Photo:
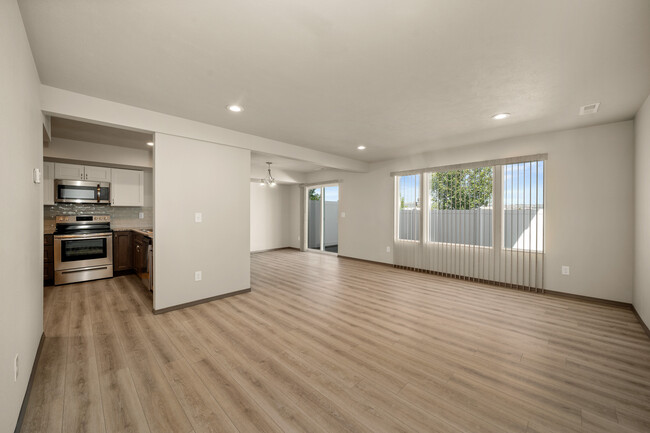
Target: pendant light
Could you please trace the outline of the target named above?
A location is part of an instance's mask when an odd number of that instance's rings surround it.
[[[267,176],[263,179],[260,180],[260,184],[261,186],[268,185],[271,187],[275,187],[276,186],[276,182],[271,173],[271,162],[266,162],[267,166]]]

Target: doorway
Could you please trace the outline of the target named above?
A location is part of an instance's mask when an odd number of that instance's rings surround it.
[[[307,248],[313,251],[317,251],[338,254],[338,218],[339,196],[339,187],[337,184],[316,186],[307,188]]]

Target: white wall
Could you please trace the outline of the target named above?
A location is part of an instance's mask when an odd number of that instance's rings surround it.
[[[39,80],[16,0],[3,0],[0,4],[0,106],[0,181],[3,186],[0,190],[0,201],[2,208],[0,214],[0,390],[0,432],[14,431],[43,328],[43,285],[43,226],[42,185],[32,183],[32,168],[42,167],[43,128],[39,97]],[[19,354],[19,379],[14,383],[13,364],[15,354]]]
[[[297,198],[298,192],[298,185],[278,185],[272,188],[267,186],[262,187],[256,182],[250,182],[250,252],[277,248],[292,247],[298,247],[299,243],[294,229],[297,225],[296,220],[299,211]]]
[[[137,149],[125,147],[71,140],[54,137],[48,147],[43,148],[43,156],[47,158],[61,159],[78,161],[89,164],[96,163],[108,165],[113,165],[148,168],[152,167],[153,157],[153,153],[147,149]]]
[[[250,151],[202,141],[156,133],[154,155],[154,195],[155,271],[154,309],[159,310],[165,308],[250,288]],[[203,221],[199,223],[194,222],[194,212],[201,212]],[[202,271],[202,281],[194,281],[194,271]]]
[[[650,95],[637,114],[635,120],[635,136],[636,140],[635,151],[635,260],[634,306],[646,325],[650,326]]]
[[[392,250],[386,253],[386,247],[393,245],[393,179],[388,174],[393,171],[541,153],[548,153],[546,200],[547,209],[545,287],[550,290],[631,303],[633,286],[634,200],[634,126],[632,120],[599,126],[527,136],[434,152],[405,159],[373,164],[369,173],[316,172],[310,176],[309,183],[339,178],[343,180],[340,186],[340,212],[346,212],[346,218],[339,218],[339,255],[389,263],[393,262]],[[571,266],[571,276],[562,276],[560,270],[562,265]]]

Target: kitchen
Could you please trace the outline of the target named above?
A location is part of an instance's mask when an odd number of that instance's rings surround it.
[[[49,131],[44,130],[44,156],[42,178],[44,197],[43,219],[44,223],[44,284],[56,286],[132,274],[142,283],[143,290],[153,291],[153,134],[53,117]]]

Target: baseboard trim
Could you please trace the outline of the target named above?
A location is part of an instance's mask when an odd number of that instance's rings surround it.
[[[393,267],[393,264],[389,263],[375,261],[364,259],[353,257],[341,255],[339,253],[338,257],[341,258],[345,259],[359,261],[374,264],[386,266]]]
[[[636,309],[632,303],[632,310],[647,336],[650,338],[650,329],[643,320]]]
[[[153,314],[157,315],[185,308],[190,307],[209,302],[245,293],[251,292],[251,288],[248,288],[237,291],[215,296],[194,301],[178,305],[157,310],[153,309]]]
[[[275,248],[259,250],[251,251],[250,254],[257,254],[262,253],[275,251],[288,249],[295,250],[299,250],[299,248],[291,247],[278,247],[280,248]]]
[[[14,433],[20,433],[24,419],[30,395],[35,377],[35,373],[37,368],[45,338],[45,335],[43,331],[40,339],[35,358],[30,375],[27,388],[19,414]]]
[[[572,294],[558,291],[546,290],[546,294],[548,295],[571,299],[583,301],[601,305],[621,308],[628,309],[632,309],[633,305],[629,303],[618,301],[610,300],[599,298],[591,297],[583,295]]]

